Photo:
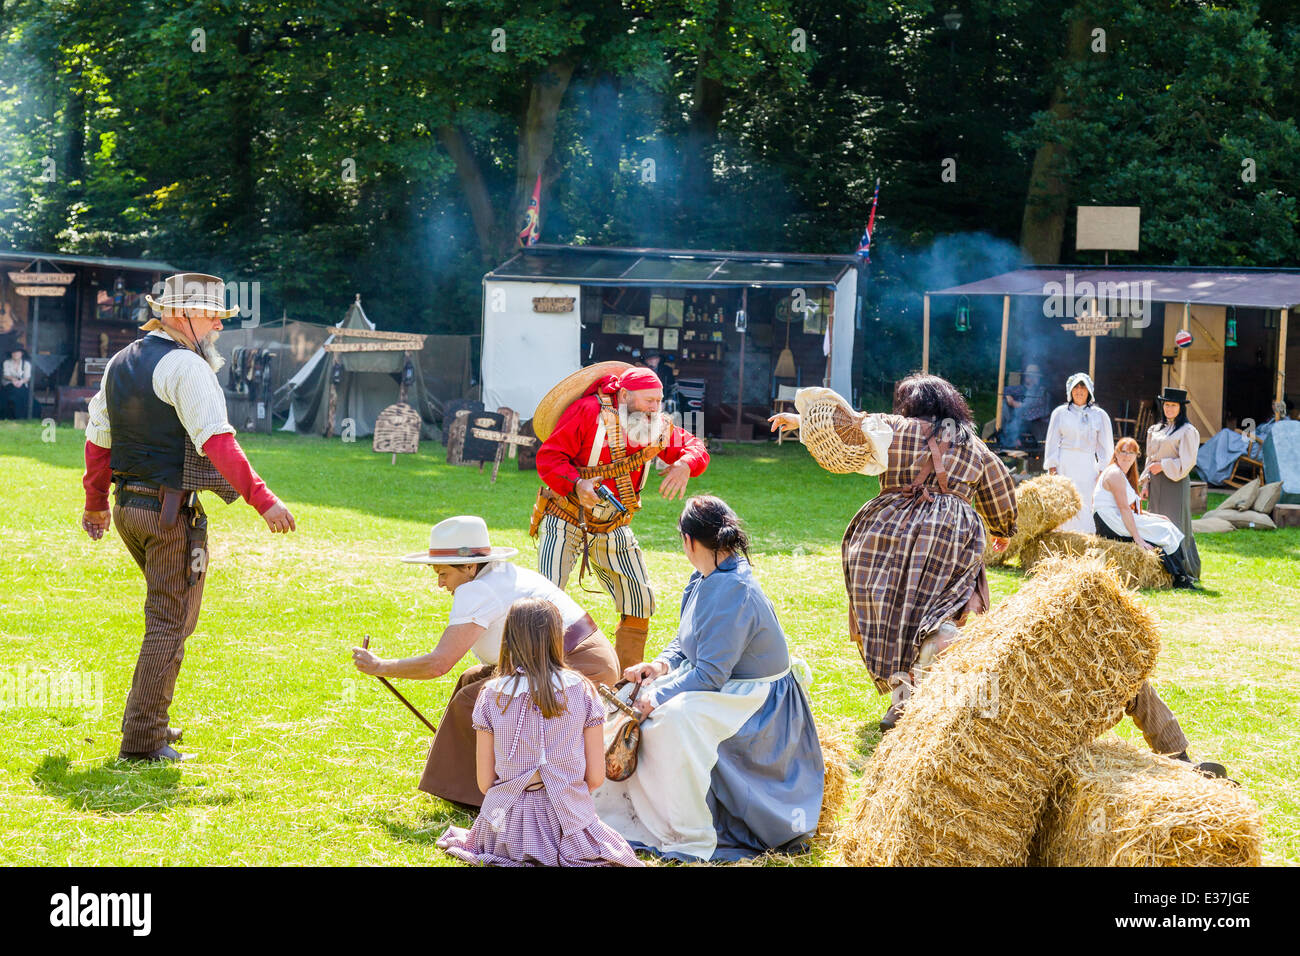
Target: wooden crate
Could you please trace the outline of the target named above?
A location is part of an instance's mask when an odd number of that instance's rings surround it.
[[[1190,504],[1192,512],[1195,514],[1203,513],[1207,508],[1208,482],[1194,480],[1190,482]]]
[[[1300,527],[1300,505],[1292,504],[1278,504],[1274,509],[1271,515],[1277,527]]]

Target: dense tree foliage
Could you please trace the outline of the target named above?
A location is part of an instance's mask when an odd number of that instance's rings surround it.
[[[593,244],[850,252],[860,233],[877,176],[884,182],[870,310],[885,310],[942,269],[1000,263],[1020,244],[1040,261],[1073,261],[1072,210],[1078,203],[1143,206],[1143,262],[1292,265],[1300,258],[1300,135],[1295,126],[1300,10],[1288,0],[1199,2],[1176,0],[839,0],[456,0],[197,0],[0,0],[0,245],[164,258],[181,266],[263,283],[263,306],[308,319],[333,320],[356,291],[386,326],[445,331],[476,330],[481,274],[510,253],[536,176],[542,174],[542,239]],[[988,234],[988,249],[970,239],[934,245],[944,235]],[[911,334],[883,322],[882,336]]]

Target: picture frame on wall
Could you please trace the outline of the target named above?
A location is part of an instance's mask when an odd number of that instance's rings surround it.
[[[662,348],[666,351],[677,351],[679,344],[679,331],[675,328],[664,328],[662,331]]]
[[[684,298],[655,294],[651,296],[647,325],[657,327],[682,328],[684,319]]]

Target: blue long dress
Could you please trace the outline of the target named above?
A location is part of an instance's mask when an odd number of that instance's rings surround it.
[[[607,782],[595,794],[599,816],[636,845],[682,860],[738,860],[773,850],[800,852],[815,833],[823,795],[824,764],[808,697],[791,662],[785,638],[773,608],[743,557],[732,556],[706,577],[696,571],[684,590],[678,634],[657,660],[668,664],[669,673],[645,686],[656,708],[644,724],[638,771],[625,782]]]

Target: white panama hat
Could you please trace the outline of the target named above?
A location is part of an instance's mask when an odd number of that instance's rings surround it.
[[[444,520],[433,526],[430,533],[430,543],[427,552],[416,552],[404,556],[401,560],[408,563],[452,565],[489,563],[494,561],[509,560],[518,554],[518,549],[507,547],[491,547],[487,527],[483,519],[477,516],[456,516]]]

